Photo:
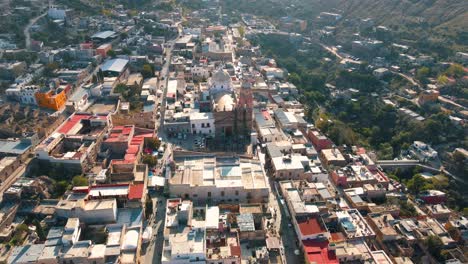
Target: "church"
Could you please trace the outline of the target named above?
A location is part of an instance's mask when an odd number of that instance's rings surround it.
[[[249,136],[252,127],[253,113],[253,97],[251,89],[251,84],[247,82],[238,82],[234,83],[232,78],[226,70],[221,68],[215,71],[212,76],[208,81],[209,88],[206,94],[202,94],[202,101],[209,102],[209,111],[213,112],[215,129],[215,134],[217,138],[233,138],[239,136]],[[208,110],[208,104],[205,104],[205,110]]]

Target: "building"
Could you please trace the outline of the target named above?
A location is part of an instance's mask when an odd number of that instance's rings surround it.
[[[422,162],[432,161],[438,159],[438,153],[429,145],[423,142],[419,141],[414,141],[412,145],[410,146],[409,150],[410,154]]]
[[[71,87],[65,88],[60,87],[56,89],[53,89],[45,88],[35,93],[35,96],[37,103],[38,106],[54,110],[58,110],[62,109],[65,105],[67,101],[67,89],[71,89]]]
[[[170,193],[179,197],[190,199],[195,202],[208,201],[226,203],[240,203],[267,202],[269,199],[269,187],[266,176],[261,163],[257,160],[234,157],[221,157],[210,154],[195,156],[174,153],[175,170],[173,176],[168,180]]]
[[[114,223],[117,219],[117,199],[106,199],[84,201],[86,200],[82,199],[78,200],[61,200],[56,207],[56,215],[61,218],[78,218],[81,222],[89,224],[98,223],[102,224],[105,223]]]
[[[311,169],[313,166],[311,162],[307,156],[299,155],[284,155],[286,156],[275,157],[271,159],[272,167],[273,174],[276,179],[283,179],[281,180],[287,179],[291,180],[292,179],[298,180],[299,179],[305,179],[312,180],[312,171]]]
[[[398,239],[399,237],[398,233],[397,233],[392,224],[396,221],[395,220],[391,214],[387,214],[373,213],[374,214],[369,214],[367,217],[369,225],[372,227],[376,234],[378,239],[381,241],[394,241]]]
[[[390,75],[390,71],[388,69],[384,68],[379,68],[375,70],[374,69],[373,74],[376,78],[381,79],[388,75],[389,73]]]
[[[111,49],[112,51],[112,44],[108,43],[105,43],[96,48],[96,54],[102,56],[104,58],[108,57],[107,56],[107,54]]]
[[[214,120],[213,113],[208,113],[192,112],[190,115],[190,120],[191,130],[192,134],[197,135],[199,135],[214,136],[215,132]]]
[[[179,199],[168,199],[166,207],[166,215],[164,223],[164,242],[161,260],[161,264],[178,263],[184,264],[193,263],[199,264],[206,263],[205,230],[205,225],[204,221],[196,221],[193,218],[193,205],[190,201]]]
[[[334,144],[333,143],[329,138],[322,134],[319,130],[315,129],[310,129],[310,127],[307,131],[307,135],[309,139],[312,143],[317,151],[320,151],[324,149],[330,149],[332,148]]]
[[[100,43],[109,42],[117,38],[118,37],[116,32],[112,31],[104,31],[96,33],[95,34],[91,36],[92,41],[96,43]]]
[[[6,89],[5,92],[6,96],[10,99],[18,101],[23,104],[26,104],[37,105],[36,97],[35,95],[40,89],[38,86],[32,85],[25,86],[21,85],[17,85],[17,86]]]
[[[68,170],[78,173],[83,172],[85,168],[95,160],[108,125],[108,115],[94,115],[83,113],[76,113],[70,117],[56,130],[36,147],[35,151],[37,157],[40,161],[49,162],[48,165],[63,165]]]
[[[348,239],[367,238],[375,238],[376,236],[375,232],[373,231],[364,219],[357,209],[350,209],[346,211],[340,211],[336,212],[336,216],[338,220],[338,224],[342,231]]]
[[[293,130],[298,130],[305,131],[307,127],[307,123],[301,116],[297,115],[292,112],[285,111],[282,109],[276,109],[278,110],[274,111],[274,115],[278,125],[284,130],[292,131]]]
[[[346,159],[344,157],[341,153],[337,148],[334,148],[330,149],[322,149],[320,153],[320,157],[321,157],[323,163],[327,166],[332,166],[330,165],[341,167],[345,166],[347,163]]]
[[[432,102],[437,102],[440,92],[436,90],[425,90],[421,92],[418,97],[418,103],[421,105]]]
[[[100,69],[105,77],[116,77],[119,82],[121,82],[125,81],[129,74],[129,61],[125,59],[110,59],[100,66]]]

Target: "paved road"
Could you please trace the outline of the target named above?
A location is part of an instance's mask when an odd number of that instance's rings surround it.
[[[166,209],[166,199],[162,196],[159,195],[152,197],[154,207],[153,212],[156,212],[154,218],[150,219],[148,225],[153,226],[153,237],[147,246],[144,258],[144,263],[151,264],[155,263],[157,264],[161,263],[161,255],[163,248],[164,237],[163,233]],[[157,202],[162,201],[159,203]]]
[[[0,188],[0,201],[2,200],[4,191],[11,187],[12,184],[19,178],[25,175],[26,170],[29,163],[31,162],[32,158],[29,158],[19,166],[5,181],[1,183]]]
[[[36,17],[31,19],[28,24],[25,28],[23,32],[25,36],[25,46],[27,50],[30,50],[31,46],[31,42],[30,31],[31,26],[33,26],[38,20],[48,14],[47,13],[47,12],[44,13]]]
[[[271,195],[270,198],[270,204],[277,204],[272,208],[279,208],[277,219],[277,229],[281,237],[281,242],[283,246],[282,253],[283,263],[292,263],[297,264],[304,263],[303,254],[296,255],[295,251],[299,249],[296,242],[297,241],[297,237],[289,216],[290,216],[286,205],[279,201],[283,199],[282,198],[275,186],[277,183],[272,180],[270,180]]]
[[[159,126],[156,123],[155,127],[159,127],[157,135],[163,139],[163,141],[167,141],[164,131],[164,122],[166,106],[167,87],[168,81],[170,77],[169,67],[171,59],[173,47],[175,40],[174,40],[166,42],[170,45],[166,53],[166,61],[161,70],[160,78],[163,77],[166,79],[162,82],[160,80],[159,85],[164,87],[163,88],[163,94],[162,94],[160,112]],[[160,89],[160,87],[157,88]]]
[[[394,71],[391,71],[395,74],[397,74],[403,78],[404,78],[413,84],[413,85],[418,87],[421,88],[421,85],[413,78],[412,77],[402,73]]]

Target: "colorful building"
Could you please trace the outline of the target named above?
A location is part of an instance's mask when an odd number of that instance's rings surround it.
[[[65,106],[65,104],[67,101],[66,89],[60,88],[58,89],[54,89],[42,90],[36,93],[35,95],[38,106],[54,110],[58,110]]]
[[[112,45],[109,43],[105,43],[107,44],[103,44],[97,48],[96,49],[96,54],[100,55],[104,58],[107,57],[107,52],[108,52],[112,49]]]

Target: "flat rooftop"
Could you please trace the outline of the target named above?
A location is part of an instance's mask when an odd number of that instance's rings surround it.
[[[215,186],[219,187],[242,186],[247,189],[268,188],[267,180],[260,161],[248,159],[232,158],[223,158],[211,156],[204,156],[202,157],[192,157],[178,158],[176,161],[176,168],[175,176],[169,180],[170,184],[188,184],[191,186]]]

